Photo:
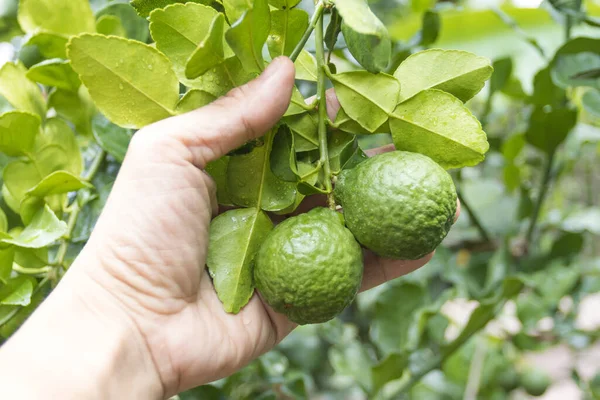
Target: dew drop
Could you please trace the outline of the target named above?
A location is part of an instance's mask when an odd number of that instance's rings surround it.
[[[149,70],[153,70],[153,65],[152,64],[148,64],[148,68]]]
[[[124,87],[122,83],[119,84],[119,89],[122,90],[124,89]]]

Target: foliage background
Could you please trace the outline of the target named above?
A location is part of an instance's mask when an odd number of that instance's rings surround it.
[[[270,399],[312,398],[327,399],[398,398],[431,399],[487,399],[526,398],[524,390],[507,385],[507,371],[524,371],[531,367],[545,369],[553,378],[553,385],[545,395],[549,398],[598,398],[600,308],[600,168],[600,79],[586,83],[546,79],[537,73],[549,64],[556,70],[553,54],[569,39],[581,36],[600,38],[600,29],[557,12],[556,5],[571,7],[576,2],[535,2],[396,0],[371,1],[373,8],[387,22],[401,54],[429,47],[464,49],[493,59],[496,70],[491,85],[467,105],[481,118],[493,149],[479,167],[464,169],[454,176],[463,201],[463,215],[430,264],[419,271],[364,294],[337,319],[325,325],[301,327],[274,350],[230,378],[180,395],[181,399],[259,398]],[[36,307],[85,243],[110,191],[131,132],[112,125],[96,113],[83,92],[71,98],[61,91],[45,89],[58,118],[72,127],[94,189],[83,189],[76,199],[79,217],[71,228],[70,239],[41,250],[22,252],[12,276],[33,276],[36,281],[19,281],[19,288],[26,286],[19,301],[7,301],[9,283],[0,288],[0,334],[6,339]],[[25,40],[16,20],[17,0],[0,1],[0,59],[21,61],[28,68],[44,60],[36,46],[22,46]],[[535,125],[534,110],[548,108],[556,91],[562,105],[578,110],[577,126],[561,129],[559,124]],[[563,133],[566,138],[556,152],[541,152],[534,144]],[[6,216],[5,232],[22,224],[3,198],[0,204]],[[391,142],[387,134],[361,138],[363,149]],[[146,22],[126,13],[120,15],[123,26],[138,26],[143,38]],[[107,8],[122,1],[90,0],[98,19]],[[344,68],[354,69],[345,51],[337,51],[333,60]],[[600,15],[600,3],[589,0],[582,5],[592,17]],[[600,59],[600,40],[581,51]],[[587,59],[566,72],[569,77],[591,65]],[[536,220],[534,235],[526,241],[532,220]],[[42,269],[59,257],[59,268]],[[2,153],[0,168],[13,160]],[[13,108],[2,96],[0,110]],[[315,88],[307,84],[302,90],[308,94]],[[449,350],[448,341],[463,345]],[[310,0],[301,5],[311,11]]]

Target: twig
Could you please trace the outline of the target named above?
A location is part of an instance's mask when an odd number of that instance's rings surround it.
[[[555,153],[555,150],[548,155],[548,157],[543,177],[541,181],[537,200],[535,204],[534,208],[527,233],[525,238],[528,246],[533,239],[539,219],[541,209],[543,205],[547,195],[549,186],[551,179]]]
[[[460,189],[457,188],[457,194],[461,204],[461,208],[467,212],[470,221],[473,225],[478,231],[483,240],[488,243],[492,241],[490,234],[487,231],[474,211],[469,203],[464,197]]]
[[[310,23],[308,27],[305,31],[300,41],[291,54],[290,59],[295,62],[297,58],[301,52],[304,48],[312,33],[320,22],[318,21],[322,21],[322,16],[325,9],[325,5],[323,1],[319,1],[316,5],[315,11],[311,19]]]
[[[320,163],[323,167],[325,179],[325,188],[328,194],[328,204],[330,208],[335,209],[335,203],[331,194],[333,189],[331,180],[332,174],[329,159],[327,129],[327,113],[325,55],[324,46],[324,25],[322,15],[318,21],[316,28],[315,43],[316,41],[316,55],[318,71],[317,91],[317,95],[319,118],[318,128],[320,159]]]

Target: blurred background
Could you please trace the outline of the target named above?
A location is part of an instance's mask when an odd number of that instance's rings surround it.
[[[488,399],[493,400],[539,398],[557,400],[600,399],[600,121],[600,1],[483,0],[447,1],[423,0],[371,0],[372,9],[386,24],[396,44],[395,66],[415,51],[436,47],[469,51],[493,59],[495,70],[491,83],[467,105],[481,120],[491,142],[491,150],[483,164],[452,173],[460,193],[463,209],[462,216],[428,267],[359,296],[357,301],[337,319],[324,325],[300,327],[273,351],[231,377],[177,396],[182,400],[195,399]],[[35,45],[28,45],[16,19],[18,0],[0,0],[0,64],[19,59],[27,68],[45,60]],[[99,197],[85,205],[66,259],[72,259],[87,239],[119,168],[118,158],[108,162],[94,182],[99,189]],[[96,15],[118,15],[124,27],[135,22],[142,38],[148,38],[143,20],[128,20],[127,1],[90,0]],[[343,45],[332,58],[340,71],[357,68]],[[366,149],[392,142],[388,134],[360,137],[361,146]],[[553,113],[565,109],[577,112],[577,124],[569,125]],[[100,129],[98,124],[81,128],[77,115],[60,115],[79,130]],[[539,143],[561,137],[559,148],[543,152]],[[305,0],[300,6],[311,12],[313,2]],[[0,330],[1,336],[8,336],[16,327]],[[11,107],[0,97],[0,111]],[[84,158],[94,151],[84,146]],[[2,203],[10,222],[11,211]],[[301,89],[307,94],[314,88],[307,86]]]

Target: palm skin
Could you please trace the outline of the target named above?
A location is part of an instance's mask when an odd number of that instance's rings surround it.
[[[88,310],[109,323],[129,326],[144,359],[150,360],[158,382],[158,397],[166,398],[181,391],[228,376],[273,347],[293,329],[294,325],[283,316],[274,312],[256,294],[237,316],[226,313],[217,297],[205,267],[210,222],[217,209],[214,183],[203,170],[207,163],[218,158],[249,140],[265,133],[279,120],[288,106],[294,79],[294,69],[290,60],[276,59],[261,78],[202,109],[148,126],[136,134],[108,202],[89,242],[57,290],[82,292],[81,287],[95,296],[78,293]],[[430,259],[410,262],[384,260],[366,252],[363,291],[409,272],[425,264]],[[330,113],[336,113],[335,99],[331,99]]]

